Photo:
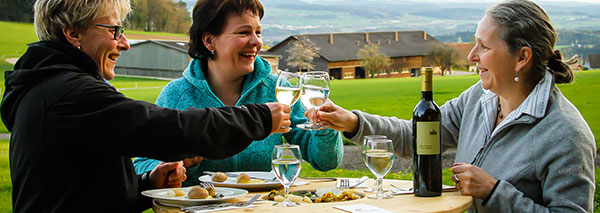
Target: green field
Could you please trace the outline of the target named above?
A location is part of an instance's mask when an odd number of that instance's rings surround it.
[[[411,117],[413,108],[420,98],[420,80],[416,78],[405,78],[401,79],[371,79],[340,81],[332,81],[331,86],[331,99],[337,104],[348,109],[358,109],[370,113],[407,119]],[[600,70],[578,72],[574,84],[559,86],[563,93],[579,110],[590,126],[595,136],[597,145],[600,132],[600,114],[592,107],[600,105],[600,81]],[[38,40],[33,33],[32,24],[25,24],[5,22],[0,22],[0,29],[10,32],[0,42],[0,70],[12,70],[12,65],[5,62],[6,58],[17,57],[23,54],[26,48],[26,44]],[[160,91],[160,87],[164,86],[168,81],[118,77],[110,82],[129,97],[150,102],[154,102]],[[436,102],[440,105],[453,98],[479,80],[478,76],[462,76],[458,77],[436,77],[434,88]],[[0,212],[10,212],[11,206],[11,188],[8,160],[8,141],[0,141]],[[303,168],[301,176],[335,176],[358,177],[365,175],[372,175],[367,170],[353,171],[337,169],[325,173],[314,170],[307,163]],[[411,179],[412,175],[408,172],[390,174],[385,178]],[[445,170],[444,184],[451,184],[448,173]],[[7,131],[4,125],[0,125],[0,133],[6,133]],[[596,169],[596,176],[598,180],[600,170]],[[3,93],[5,84],[1,84],[0,88]],[[595,197],[599,199],[600,194],[597,190]],[[0,80],[4,82],[4,75],[0,75]],[[600,204],[595,204],[597,211]]]

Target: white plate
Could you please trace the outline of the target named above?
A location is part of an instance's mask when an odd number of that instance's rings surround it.
[[[219,187],[215,187],[215,193],[221,193],[225,196],[220,199],[215,198],[207,199],[189,199],[187,195],[189,191],[192,187],[185,187],[181,190],[185,193],[185,196],[170,197],[166,194],[173,191],[174,188],[170,188],[149,190],[144,191],[141,193],[142,195],[156,199],[159,203],[170,206],[190,206],[206,204],[211,203],[224,202],[236,197],[244,196],[249,192],[246,190],[234,188]]]
[[[237,183],[237,177],[228,177],[227,181],[221,182],[213,182],[210,175],[204,175],[200,177],[199,176],[199,180],[203,182],[210,182],[217,186],[237,188],[248,189],[253,189],[251,190],[260,189],[269,189],[283,187],[277,179],[275,179],[272,181],[267,181],[263,183]],[[245,172],[241,171],[239,172],[228,172],[226,173],[237,174],[245,173],[251,177],[259,177],[263,178],[272,179],[276,176],[271,172],[267,172],[245,171]],[[303,185],[308,184],[308,182],[296,180],[293,185]]]

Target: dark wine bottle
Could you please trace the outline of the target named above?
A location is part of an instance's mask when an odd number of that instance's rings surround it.
[[[439,107],[433,100],[433,93],[432,89],[433,79],[433,70],[430,68],[426,68],[421,71],[422,85],[421,89],[422,93],[422,97],[420,101],[416,106],[414,110],[412,123],[413,127],[413,168],[414,172],[413,179],[413,187],[415,196],[426,197],[441,196],[442,188],[442,171],[441,138],[440,131],[441,115]]]

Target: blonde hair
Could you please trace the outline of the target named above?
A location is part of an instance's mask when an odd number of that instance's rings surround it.
[[[65,29],[74,29],[84,31],[93,26],[93,21],[97,18],[109,15],[115,7],[122,21],[132,12],[130,0],[37,0],[34,4],[34,25],[35,31],[39,40],[50,40],[61,41],[65,39],[62,30]]]

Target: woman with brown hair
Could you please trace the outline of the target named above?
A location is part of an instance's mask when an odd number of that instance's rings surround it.
[[[562,94],[554,83],[570,83],[574,78],[568,63],[563,62],[559,50],[553,51],[556,40],[556,33],[545,11],[535,3],[527,0],[514,0],[498,4],[489,9],[479,23],[475,36],[477,44],[471,51],[467,59],[478,64],[481,80],[456,98],[449,101],[441,107],[441,124],[443,149],[457,148],[452,180],[463,195],[471,195],[474,199],[472,210],[496,212],[546,212],[553,211],[586,212],[592,211],[594,194],[594,163],[596,148],[594,137],[589,127],[579,112]],[[320,119],[331,124],[332,128],[342,131],[350,140],[358,142],[365,135],[386,135],[394,140],[397,156],[412,156],[412,128],[411,121],[373,115],[355,110],[350,112],[330,102],[321,108]]]

